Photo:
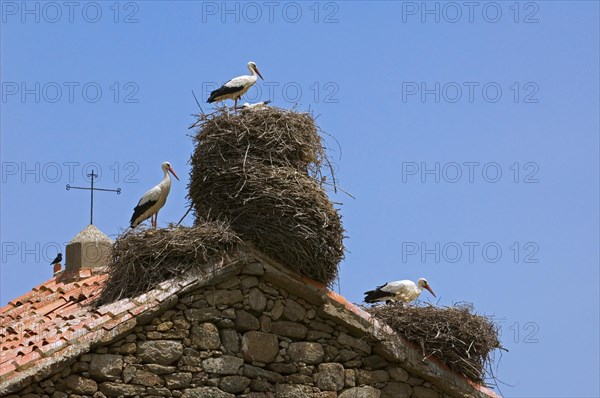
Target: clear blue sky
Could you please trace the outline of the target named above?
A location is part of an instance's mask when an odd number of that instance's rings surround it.
[[[503,354],[496,371],[505,397],[599,397],[599,343],[599,7],[597,2],[477,2],[471,7],[463,3],[407,2],[238,3],[157,1],[76,3],[71,8],[61,3],[2,2],[1,52],[2,241],[1,296],[2,305],[51,277],[50,260],[88,221],[88,193],[65,190],[65,184],[86,185],[82,170],[95,165],[103,173],[98,186],[123,189],[122,194],[97,193],[95,224],[113,239],[125,228],[139,196],[161,179],[160,163],[168,159],[180,176],[158,221],[162,225],[179,220],[185,211],[191,142],[187,128],[197,107],[191,95],[192,88],[204,101],[213,85],[247,72],[246,62],[255,60],[266,80],[248,94],[282,107],[315,111],[320,126],[338,140],[343,152],[330,140],[341,186],[357,198],[337,195],[347,234],[347,256],[341,267],[340,292],[350,300],[361,303],[363,291],[389,280],[427,277],[442,306],[461,301],[471,302],[480,313],[494,316],[502,325],[502,343],[511,351]]]

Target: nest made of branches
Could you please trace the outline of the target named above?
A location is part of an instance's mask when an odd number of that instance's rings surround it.
[[[449,367],[476,382],[483,383],[487,372],[491,367],[490,353],[494,350],[502,347],[498,338],[499,326],[493,322],[490,318],[475,314],[470,308],[462,307],[449,307],[439,308],[431,306],[424,307],[393,303],[364,309],[372,315],[387,324],[400,335],[421,347],[424,357],[434,356],[439,358]],[[487,376],[493,377],[491,373]]]
[[[201,223],[204,217],[212,219],[226,220],[243,240],[251,241],[254,246],[281,263],[315,280],[331,285],[338,273],[338,265],[344,254],[343,237],[344,231],[341,224],[341,217],[319,184],[304,173],[283,167],[272,167],[259,164],[239,164],[231,163],[225,168],[217,168],[205,171],[200,179],[192,180],[190,188],[190,196]]]
[[[108,279],[98,299],[98,304],[108,303],[127,297],[132,297],[150,290],[157,286],[161,282],[182,274],[191,269],[206,264],[209,260],[225,253],[241,242],[237,235],[226,222],[207,222],[193,227],[172,227],[160,229],[138,229],[119,237],[114,244],[112,260],[108,267]]]
[[[242,159],[277,166],[288,166],[300,170],[318,171],[323,163],[327,161],[326,152],[313,117],[308,113],[301,113],[274,107],[263,107],[258,109],[248,110],[243,110],[237,113],[230,112],[225,108],[218,109],[215,113],[208,115],[198,115],[199,121],[195,124],[200,126],[194,138],[197,148],[193,158],[194,163],[201,161],[213,164],[230,159]]]
[[[340,215],[329,199],[323,187],[322,166],[330,166],[312,115],[271,107],[245,111],[236,114],[221,110],[199,119],[197,134],[194,138],[196,146],[191,159],[192,168],[189,189],[189,198],[193,205],[198,223],[207,220],[225,220],[242,239],[253,243],[256,248],[299,273],[331,286],[337,276],[339,263],[344,256],[343,232]]]

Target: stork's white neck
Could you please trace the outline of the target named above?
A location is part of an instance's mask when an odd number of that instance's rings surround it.
[[[251,66],[249,63],[247,66],[250,72],[252,77],[256,78],[257,76],[255,71]]]
[[[168,170],[169,169],[163,168],[164,175],[163,178],[162,183],[165,184],[170,185],[170,176]]]

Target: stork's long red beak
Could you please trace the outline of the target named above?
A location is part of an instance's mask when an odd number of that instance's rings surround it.
[[[435,297],[436,297],[435,293],[433,291],[429,286],[430,285],[426,285],[425,288]]]
[[[169,168],[169,170],[178,181],[179,179],[178,177],[172,168]]]
[[[254,67],[255,72],[256,72],[261,79],[264,80],[264,79],[259,71],[257,67]]]

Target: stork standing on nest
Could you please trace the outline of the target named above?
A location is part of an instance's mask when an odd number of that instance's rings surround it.
[[[367,303],[373,303],[385,301],[400,301],[406,303],[411,302],[418,298],[424,288],[426,289],[435,297],[437,297],[429,285],[426,279],[420,278],[417,284],[410,280],[405,280],[390,282],[380,286],[373,290],[365,292],[365,297],[364,301]]]
[[[223,101],[227,99],[234,99],[234,109],[237,108],[238,99],[247,92],[252,85],[254,85],[257,80],[257,74],[263,81],[263,78],[254,62],[250,61],[247,65],[251,75],[245,75],[234,78],[225,83],[223,86],[211,92],[207,102],[210,103],[217,101]]]
[[[130,221],[130,228],[134,228],[147,219],[151,217],[151,224],[155,229],[157,225],[157,216],[159,211],[165,204],[170,191],[171,183],[169,172],[178,180],[179,179],[169,162],[165,162],[161,165],[164,175],[163,180],[158,184],[146,192],[142,197],[135,208]]]

